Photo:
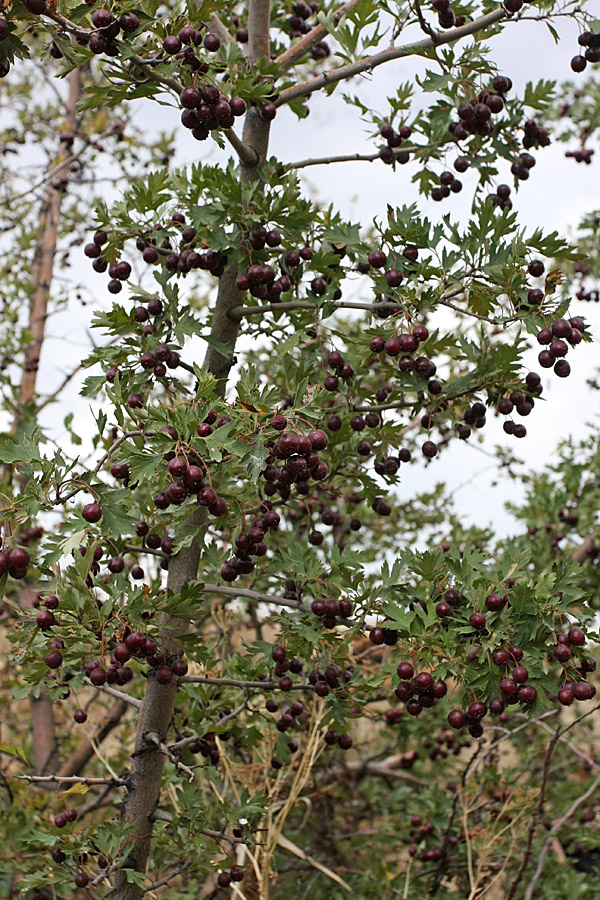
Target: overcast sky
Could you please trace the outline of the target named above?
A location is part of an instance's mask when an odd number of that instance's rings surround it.
[[[556,443],[569,434],[582,436],[586,422],[596,416],[597,394],[590,392],[585,380],[593,376],[599,359],[596,345],[581,345],[569,354],[573,374],[566,380],[558,379],[551,371],[542,371],[546,403],[538,403],[526,422],[528,436],[520,442],[503,434],[500,421],[491,421],[485,430],[488,450],[498,443],[510,446],[527,467],[539,469],[551,460]],[[537,164],[530,179],[520,190],[516,204],[522,224],[567,233],[598,201],[600,161],[588,166],[564,159],[565,145],[555,144],[536,153]],[[382,164],[362,162],[309,168],[303,175],[307,187],[321,200],[334,203],[343,215],[366,224],[385,213],[386,204],[399,205],[418,199],[417,191],[410,181],[414,167],[398,167],[396,171]],[[443,480],[455,491],[462,512],[473,522],[483,526],[493,521],[499,532],[511,531],[511,518],[502,511],[508,484],[491,487],[498,473],[478,448],[456,443],[431,465],[411,465],[409,478],[399,488],[400,497],[408,497]],[[299,122],[285,110],[279,110],[272,129],[271,152],[284,161],[331,154],[372,152],[376,149],[356,111],[339,99],[313,95],[309,119]],[[560,30],[564,38],[557,47],[545,25],[528,21],[510,25],[492,43],[499,71],[512,77],[515,93],[520,93],[528,80],[571,78],[569,60],[577,51],[577,26],[561,19]],[[80,306],[51,320],[40,372],[40,385],[52,385],[89,344],[85,331],[92,309]],[[386,96],[395,92],[397,84],[424,70],[423,60],[408,58],[377,68],[372,75],[354,79],[350,88],[382,113],[386,113]],[[466,189],[442,204],[420,199],[423,212],[432,220],[447,212],[466,220],[470,206],[469,175],[461,176]],[[200,159],[214,163],[221,155],[212,142],[198,144],[180,127],[177,163]],[[179,113],[148,104],[137,111],[137,122],[150,130],[156,127],[158,111],[161,128],[176,127]],[[82,254],[73,271],[91,286],[99,304],[106,305],[110,296],[106,291],[106,277],[93,274]],[[60,419],[74,405],[80,426],[90,421],[87,402],[76,396],[76,385],[66,393]],[[574,300],[570,315],[584,315],[591,323],[593,333],[598,331],[598,307]],[[44,416],[58,438],[56,407]],[[518,500],[519,488],[511,483],[510,498]],[[537,370],[537,349],[531,353],[531,367]],[[502,178],[511,183],[508,167]],[[448,166],[456,154],[451,147]]]

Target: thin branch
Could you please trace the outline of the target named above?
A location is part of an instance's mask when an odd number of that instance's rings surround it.
[[[132,437],[139,436],[143,434],[147,437],[153,436],[156,432],[152,431],[144,433],[142,430],[138,429],[130,432],[125,432],[121,437],[116,440],[100,459],[92,471],[92,474],[97,474],[104,464],[125,441]],[[88,484],[76,487],[66,495],[61,498],[57,488],[57,499],[53,505],[62,505],[82,490],[88,489]]]
[[[181,771],[188,775],[190,781],[193,781],[195,776],[193,769],[187,766],[180,761],[177,756],[161,739],[159,735],[153,732],[146,732],[144,736],[145,740],[155,744],[159,751],[165,755],[166,755],[170,762],[176,767],[178,771]]]
[[[236,306],[229,313],[230,317],[237,318],[260,316],[267,312],[286,312],[298,309],[318,310],[323,308],[314,303],[306,301],[290,301],[285,303],[265,304],[258,306]],[[401,311],[401,307],[392,301],[384,301],[374,304],[345,301],[335,301],[330,304],[325,304],[336,309],[360,309],[379,313],[390,310],[389,314]]]
[[[285,598],[281,598],[247,589],[213,584],[206,584],[203,588],[203,593],[210,593],[233,597],[243,597],[260,602],[268,603],[286,607],[297,610],[308,611],[307,607],[300,602]]]
[[[110,695],[131,705],[139,709],[143,706],[141,701],[124,692],[118,690],[106,684],[102,685],[94,685],[87,677],[85,680],[87,684],[99,691]]]
[[[210,31],[218,36],[226,43],[231,43],[236,41],[225,25],[217,14],[213,12],[210,14],[209,19],[210,25],[208,26]]]
[[[317,158],[308,158],[292,163],[287,164],[288,168],[297,169],[318,165],[325,165],[342,162],[354,162],[361,161],[370,162],[380,160],[379,151],[369,154],[358,154],[360,153],[332,156],[328,156]],[[424,149],[428,149],[430,145],[412,145],[404,147],[394,148],[393,152],[396,157],[403,152],[416,152]]]
[[[162,558],[168,557],[168,555],[163,551],[159,549],[155,549],[145,546],[140,546],[133,544],[128,543],[124,545],[124,550],[132,553],[153,555]]]
[[[514,317],[506,319],[492,319],[490,318],[467,309],[463,309],[448,301],[449,300],[439,299],[437,303],[452,309],[460,314],[476,318],[492,325],[507,325],[517,320]],[[461,294],[463,289],[460,290]]]
[[[355,412],[379,412],[387,410],[400,409],[410,409],[414,404],[407,403],[403,401],[389,403],[363,406],[353,406],[352,409]],[[420,418],[416,421],[420,422]]]
[[[278,689],[278,683],[274,681],[249,681],[225,677],[199,676],[186,676],[179,678],[179,683],[191,683],[206,684],[218,686],[227,686],[267,690],[274,690]],[[291,690],[314,690],[313,686],[309,684],[297,684],[292,686]]]
[[[206,828],[196,829],[201,833],[218,841],[225,841],[231,844],[246,844],[249,842],[245,839],[227,835],[225,833]],[[170,814],[160,810],[155,810],[150,817],[152,821],[163,821],[169,823],[173,823],[173,818]]]
[[[322,24],[319,24],[314,27],[296,43],[286,51],[276,58],[275,62],[283,71],[287,70],[293,66],[317,44],[325,38],[329,33],[328,29]],[[355,6],[360,0],[350,0],[333,13],[333,20],[336,25],[343,16]]]
[[[184,873],[189,866],[189,862],[186,861],[175,868],[170,874],[166,875],[154,882],[142,892],[145,894],[169,883],[174,878]]]
[[[236,152],[240,160],[247,165],[254,166],[258,164],[259,160],[257,152],[249,145],[244,142],[235,132],[232,128],[224,128],[222,132]]]
[[[346,79],[365,72],[370,71],[382,64],[411,55],[419,54],[438,45],[455,42],[463,37],[476,33],[499,22],[509,15],[503,6],[464,25],[441,33],[435,41],[430,37],[398,47],[391,47],[356,62],[335,68],[316,77],[307,82],[292,86],[282,91],[275,102],[275,106],[280,106]]]
[[[441,33],[432,28],[432,27],[424,18],[419,1],[420,0],[413,0],[412,4],[420,24],[421,29],[432,38],[432,41],[437,45],[440,41]]]
[[[8,775],[8,777],[35,783],[79,784],[90,785],[100,785],[123,786],[127,784],[126,780],[120,779],[101,777],[67,776],[51,775]]]
[[[244,700],[238,707],[218,720],[212,727],[214,729],[220,728],[225,724],[238,716],[248,705],[248,701]],[[202,735],[191,735],[168,746],[171,751],[177,750],[189,745],[191,743],[202,738]]]

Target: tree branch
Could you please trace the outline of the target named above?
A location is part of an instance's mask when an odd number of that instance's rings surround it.
[[[275,102],[276,106],[280,106],[324,88],[330,86],[364,72],[371,71],[378,66],[393,60],[416,54],[442,44],[452,43],[466,36],[474,34],[499,22],[508,15],[503,6],[462,26],[441,33],[435,41],[430,37],[397,47],[393,46],[370,56],[323,73],[310,81],[289,87],[281,92]]]
[[[322,310],[323,307],[308,301],[291,301],[283,303],[267,304],[256,306],[237,306],[231,309],[229,314],[231,318],[238,318],[260,316],[267,312],[286,312],[299,309],[316,310]],[[335,301],[330,304],[325,304],[336,309],[354,309],[365,310],[380,313],[390,310],[390,315],[394,312],[401,312],[401,307],[393,302],[382,302],[374,304],[346,301]]]
[[[86,678],[86,684],[94,688],[98,691],[108,694],[130,705],[134,706],[139,710],[142,706],[142,701],[139,700],[124,692],[118,690],[107,684],[101,685],[94,685],[90,680]]]
[[[283,71],[287,70],[294,65],[318,43],[321,41],[330,33],[324,25],[318,24],[286,51],[276,58],[275,63],[279,65]],[[357,4],[360,0],[350,0],[333,13],[333,19],[336,25],[341,18]]]
[[[82,784],[89,785],[105,785],[122,786],[126,784],[126,781],[122,779],[116,779],[112,777],[92,777],[70,776],[48,775],[41,776],[35,775],[10,775],[6,776],[20,780],[25,780],[32,783]]]
[[[295,162],[287,164],[288,168],[297,169],[319,165],[325,165],[342,162],[354,162],[361,161],[370,162],[380,160],[379,151],[369,154],[358,154],[360,153],[314,158],[308,158]],[[416,152],[425,149],[429,149],[429,145],[412,145],[404,147],[394,148],[393,152],[396,157],[403,152]]]

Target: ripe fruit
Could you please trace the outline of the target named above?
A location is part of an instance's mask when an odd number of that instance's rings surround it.
[[[570,644],[576,646],[580,646],[584,645],[586,640],[584,632],[580,628],[576,627],[572,627],[568,633],[567,637]]]
[[[455,729],[459,729],[463,727],[466,723],[466,719],[465,715],[461,710],[457,709],[453,709],[448,715],[448,722],[451,727]]]
[[[165,685],[169,684],[172,680],[173,676],[173,672],[168,666],[164,665],[157,668],[156,673],[156,680],[158,684]]]
[[[54,650],[49,652],[45,658],[45,662],[48,667],[52,669],[58,669],[62,663],[62,655],[59,650]]]
[[[89,679],[93,685],[100,686],[106,683],[107,677],[106,671],[102,667],[98,666],[91,670],[89,674]]]
[[[36,624],[40,629],[45,630],[55,625],[56,623],[55,617],[51,611],[45,609],[38,612],[36,618]]]
[[[102,516],[102,509],[98,503],[91,503],[84,506],[82,510],[82,516],[87,522],[91,523],[95,523],[99,521]]]
[[[386,254],[381,250],[372,250],[368,256],[368,261],[370,265],[374,268],[382,268],[385,264],[387,260]]]

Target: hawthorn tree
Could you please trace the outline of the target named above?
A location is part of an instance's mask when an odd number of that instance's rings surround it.
[[[598,435],[563,445],[553,471],[527,476],[528,496],[512,509],[522,533],[505,540],[465,524],[443,489],[399,505],[393,486],[456,441],[478,441],[489,415],[502,416],[507,440],[518,442],[550,382],[567,377],[590,328],[571,302],[596,297],[598,215],[587,218],[579,247],[558,234],[520,226],[516,198],[551,135],[582,138],[574,160],[586,164],[598,124],[598,87],[593,80],[558,106],[550,83],[528,84],[522,97],[493,60],[493,38],[531,18],[544,29],[566,15],[581,25],[573,73],[600,61],[600,23],[574,3],[383,4],[363,0],[323,9],[316,3],[121,4],[14,2],[0,21],[0,56],[13,145],[43,156],[44,175],[26,187],[8,160],[3,160],[6,247],[2,384],[7,427],[1,438],[3,622],[11,648],[4,674],[14,701],[5,711],[1,877],[7,897],[53,898],[344,897],[540,897],[589,896],[590,879],[564,865],[595,846],[593,799],[600,771],[589,745],[594,725],[594,618],[597,607]],[[356,90],[354,77],[409,56],[426,62],[425,73],[371,110],[356,92],[342,98],[373,134],[373,153],[285,161],[269,155],[269,138],[284,107],[305,120],[313,94]],[[352,222],[309,197],[298,171],[352,160],[389,166],[391,178],[410,177],[443,213],[429,220],[416,205],[388,206],[371,225]],[[76,252],[116,298],[93,312],[94,345],[49,392],[36,378],[49,320],[82,299],[87,289],[59,279]],[[147,136],[127,120],[131,106],[174,104],[200,148],[219,144],[221,163],[172,166],[173,136]],[[91,426],[65,415],[66,441],[58,441],[44,412],[72,383],[80,366],[91,370],[80,391],[94,413]],[[464,172],[474,190],[468,222],[451,216]],[[103,199],[98,161],[105,156],[109,199]],[[539,345],[538,367],[530,368],[530,345]],[[31,736],[22,717],[29,697]]]

